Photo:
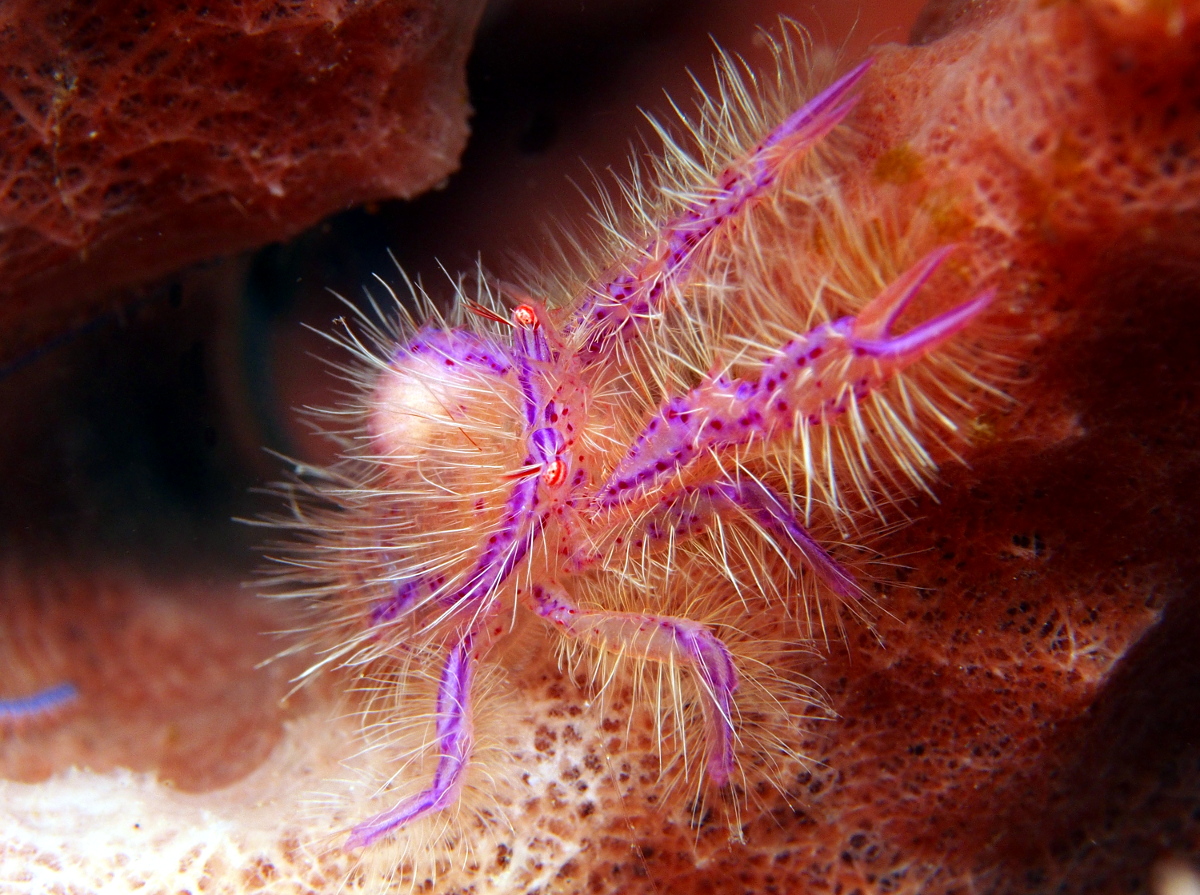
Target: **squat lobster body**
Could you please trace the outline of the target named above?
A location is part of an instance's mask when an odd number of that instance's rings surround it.
[[[666,203],[670,211],[566,300],[544,308],[529,300],[507,314],[485,289],[489,306],[467,303],[455,321],[411,328],[404,343],[377,332],[377,350],[348,339],[372,369],[360,375],[367,395],[346,465],[314,489],[358,531],[337,560],[299,560],[320,579],[304,592],[335,604],[336,645],[321,664],[413,663],[415,656],[439,655],[434,748],[441,757],[426,788],[354,828],[346,848],[361,847],[455,802],[467,773],[472,746],[472,678],[497,639],[511,633],[518,609],[530,611],[566,639],[567,649],[685,670],[703,721],[706,777],[717,787],[729,783],[737,768],[739,708],[745,665],[720,627],[686,612],[697,590],[722,587],[725,601],[753,614],[775,605],[798,616],[798,638],[812,638],[817,627],[800,578],[828,599],[852,604],[864,595],[853,572],[810,532],[814,516],[840,530],[854,529],[854,514],[926,477],[933,464],[919,436],[953,420],[903,381],[905,371],[925,360],[985,311],[993,296],[989,290],[900,332],[896,324],[907,306],[955,249],[935,246],[854,313],[833,316],[812,296],[803,332],[795,309],[760,315],[761,302],[739,306],[741,280],[730,244],[749,237],[757,207],[778,201],[779,182],[855,107],[854,89],[870,66],[864,62],[739,152],[731,152],[708,180]],[[751,102],[729,64],[720,97],[702,110],[710,128],[727,104]],[[797,203],[818,226],[829,214],[819,193]],[[772,585],[768,561],[788,570]],[[835,479],[849,479],[851,502]],[[677,168],[692,164],[675,148]],[[791,50],[779,48],[786,70]]]

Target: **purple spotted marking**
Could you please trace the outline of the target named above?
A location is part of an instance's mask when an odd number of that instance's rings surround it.
[[[452,602],[459,604],[480,601],[492,602],[495,590],[508,576],[519,561],[524,558],[537,532],[536,508],[538,502],[537,493],[539,478],[534,476],[518,482],[511,497],[500,529],[491,535],[467,583],[456,595]]]
[[[554,459],[564,446],[564,439],[557,429],[550,427],[543,427],[535,430],[530,437],[533,457],[544,463]]]
[[[518,350],[526,357],[539,362],[546,362],[551,360],[553,355],[543,327],[538,326],[533,328],[525,327],[518,327],[516,341]]]
[[[397,350],[392,363],[400,363],[408,356],[415,356],[439,358],[449,368],[461,365],[481,369],[497,376],[507,375],[512,369],[513,361],[506,350],[487,339],[470,332],[456,330],[426,329],[418,333],[408,344]]]
[[[412,611],[419,603],[427,589],[425,577],[404,580],[397,584],[391,597],[378,603],[371,608],[371,625],[375,626],[387,623]]]
[[[523,410],[526,426],[531,427],[536,424],[538,413],[538,396],[533,383],[534,376],[530,361],[527,356],[519,355],[516,362],[518,371],[518,379],[523,399]]]

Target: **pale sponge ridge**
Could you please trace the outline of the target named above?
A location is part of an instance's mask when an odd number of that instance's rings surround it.
[[[457,835],[435,835],[439,851],[424,853],[408,844],[380,847],[360,859],[342,850],[345,831],[367,811],[375,781],[388,774],[387,757],[360,752],[359,719],[327,705],[284,725],[284,736],[264,763],[233,785],[206,792],[183,792],[147,773],[67,771],[40,783],[0,782],[0,893],[117,893],[235,895],[254,893],[373,893],[420,890],[513,893],[582,880],[594,848],[624,850],[619,843],[657,822],[662,793],[649,716],[629,710],[630,692],[611,695],[598,730],[582,706],[584,695],[560,680],[549,650],[524,670],[522,709],[504,718],[484,717],[485,734],[503,737],[508,774],[492,765],[486,803],[467,797],[477,815],[454,819]],[[598,823],[605,845],[579,832]],[[624,747],[626,726],[637,733]],[[723,841],[723,828],[715,827],[715,844]]]
[[[0,826],[7,834],[0,852],[0,891],[8,893],[144,892],[153,895],[182,892],[211,893],[290,892],[334,890],[348,870],[313,844],[304,813],[297,811],[297,794],[314,789],[340,770],[339,761],[348,749],[348,731],[328,718],[312,716],[288,724],[283,741],[264,764],[233,786],[206,793],[184,793],[160,782],[154,773],[69,771],[39,784],[0,782]]]

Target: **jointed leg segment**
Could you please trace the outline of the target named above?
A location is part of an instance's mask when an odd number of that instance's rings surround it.
[[[841,598],[851,600],[861,596],[861,591],[852,574],[833,558],[808,532],[775,491],[755,480],[743,479],[736,482],[722,482],[719,486],[728,501],[749,511],[770,531],[783,536],[799,552],[810,569]]]
[[[599,351],[605,341],[616,334],[623,338],[635,337],[640,321],[655,311],[672,282],[680,280],[690,266],[691,255],[712,233],[770,187],[780,175],[782,154],[795,160],[838,125],[856,104],[851,92],[872,64],[869,60],[851,70],[788,117],[746,155],[717,176],[710,193],[697,196],[681,215],[663,226],[627,269],[605,282],[593,284],[585,293],[588,297],[573,316],[569,329],[586,331],[588,351]]]
[[[751,516],[770,534],[789,544],[806,566],[838,596],[847,600],[861,597],[861,591],[852,574],[815,540],[777,492],[763,483],[748,477],[733,479],[723,477],[714,481],[689,486],[660,498],[658,506],[637,519],[643,536],[629,538],[629,543],[636,548],[644,541],[659,542],[691,536],[708,527],[714,514],[730,510],[740,510]],[[574,555],[572,569],[576,571],[603,560],[602,550],[593,542]]]
[[[849,410],[851,400],[861,400],[964,328],[987,307],[995,294],[990,290],[953,309],[902,334],[894,335],[889,330],[906,306],[950,252],[946,246],[927,255],[877,297],[858,315],[825,323],[789,341],[764,363],[757,379],[738,379],[723,375],[712,375],[686,395],[671,398],[633,441],[627,453],[597,491],[597,504],[604,509],[614,508],[659,488],[684,468],[703,455],[777,437],[790,437],[798,421],[809,425],[825,423]]]
[[[382,836],[417,818],[453,805],[458,799],[465,768],[470,756],[473,742],[470,708],[470,689],[475,658],[473,654],[474,638],[468,635],[451,649],[440,679],[437,700],[436,735],[441,752],[432,782],[427,788],[390,809],[355,826],[344,848],[348,850],[370,844]]]
[[[527,595],[527,605],[569,637],[619,655],[687,666],[695,675],[703,697],[708,749],[707,770],[709,777],[720,786],[728,782],[734,768],[734,731],[732,717],[732,699],[739,682],[729,650],[706,625],[683,618],[642,614],[583,610],[572,602],[564,589],[556,585],[534,585]]]

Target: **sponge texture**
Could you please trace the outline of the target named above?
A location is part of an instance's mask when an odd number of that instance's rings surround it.
[[[499,715],[480,719],[480,739],[501,742],[511,761],[496,770],[490,808],[432,855],[379,847],[352,865],[330,833],[361,817],[371,756],[354,756],[332,693],[313,692],[285,715],[263,709],[261,720],[281,733],[269,757],[251,773],[187,794],[125,771],[62,775],[40,784],[7,783],[0,797],[0,881],[14,891],[94,892],[144,881],[143,892],[376,892],[393,883],[397,891],[767,893],[1123,892],[1143,888],[1152,862],[1165,851],[1189,851],[1200,838],[1200,724],[1195,709],[1200,485],[1200,366],[1193,338],[1199,328],[1200,3],[1013,1],[943,18],[943,32],[919,46],[881,48],[854,115],[861,165],[840,175],[867,224],[891,208],[922,207],[948,240],[970,240],[1004,299],[994,321],[997,340],[1020,368],[1007,387],[1013,403],[978,420],[967,467],[949,467],[928,498],[873,546],[895,561],[874,634],[858,627],[807,670],[826,690],[839,719],[818,724],[797,748],[817,760],[792,778],[786,797],[765,790],[747,818],[744,844],[730,845],[724,825],[693,814],[684,794],[668,792],[659,778],[653,719],[616,691],[600,706],[561,673],[547,651],[510,666],[505,690],[520,695]],[[259,673],[230,655],[228,677],[254,687]],[[85,657],[64,635],[51,652]],[[160,848],[137,837],[142,822],[152,823]],[[104,824],[88,820],[88,811],[112,803]],[[70,661],[54,671],[73,678]]]
[[[94,303],[104,290],[148,280],[201,259],[290,237],[335,211],[366,201],[416,195],[441,181],[455,168],[467,135],[464,65],[481,0],[289,3],[261,0],[191,4],[101,2],[89,4],[16,0],[0,11],[0,254],[0,353],[9,355],[60,328],[87,295]]]

